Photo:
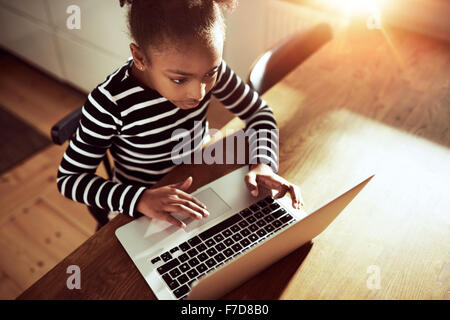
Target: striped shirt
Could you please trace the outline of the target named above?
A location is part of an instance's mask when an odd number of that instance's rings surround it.
[[[135,210],[140,197],[145,189],[153,185],[176,166],[173,156],[174,147],[181,147],[180,140],[189,142],[188,155],[200,149],[209,135],[206,115],[211,96],[214,95],[223,105],[246,123],[246,132],[251,129],[257,133],[250,144],[250,163],[267,163],[277,172],[278,168],[278,137],[274,132],[277,127],[271,108],[246,84],[222,60],[215,85],[196,108],[188,110],[179,109],[156,91],[142,85],[130,73],[133,62],[132,57],[91,92],[82,108],[82,115],[79,125],[66,150],[58,170],[57,181],[58,188],[62,195],[77,202],[111,211],[116,211],[136,217],[142,215]],[[95,174],[96,170],[109,148],[113,161],[113,180],[107,180]],[[173,133],[178,129],[183,129],[179,135]],[[180,156],[186,156],[183,152],[179,152]],[[263,134],[270,131],[272,135]]]

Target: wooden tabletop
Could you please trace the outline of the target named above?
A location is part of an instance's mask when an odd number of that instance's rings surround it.
[[[338,194],[362,178],[375,172],[375,177],[327,229],[309,244],[297,250],[228,294],[224,299],[450,299],[450,129],[450,45],[446,43],[419,35],[397,30],[379,31],[353,25],[339,34],[328,44],[262,97],[273,107],[280,129],[280,175],[300,186],[308,210],[312,210],[326,200]],[[114,231],[132,219],[119,215],[21,295],[18,299],[151,299],[155,297],[115,236]],[[239,167],[231,165],[181,165],[167,175],[158,185],[179,181],[189,175],[195,177],[192,190]],[[66,285],[69,265],[79,265],[81,273],[81,289],[69,290]],[[240,127],[239,121],[233,121],[229,127]]]

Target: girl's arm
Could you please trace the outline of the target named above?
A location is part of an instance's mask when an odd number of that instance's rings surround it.
[[[224,61],[222,61],[215,86],[212,90],[212,94],[228,109],[246,123],[246,134],[249,139],[249,146],[250,156],[249,160],[252,165],[261,163],[269,165],[272,169],[274,173],[278,173],[278,130],[276,121],[271,108],[262,100],[257,92],[244,83]]]
[[[111,211],[117,211],[134,216],[138,199],[146,188],[142,187],[117,183],[105,179],[95,174],[97,168],[111,144],[112,139],[119,132],[121,125],[120,116],[114,103],[109,100],[98,87],[92,91],[82,109],[82,115],[80,123],[75,135],[71,140],[59,167],[57,178],[57,186],[62,195],[72,200]]]

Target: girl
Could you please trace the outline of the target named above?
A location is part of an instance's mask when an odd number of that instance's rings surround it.
[[[90,93],[82,109],[82,117],[78,128],[65,153],[59,168],[57,182],[59,191],[70,199],[110,211],[117,211],[134,217],[143,216],[163,220],[183,228],[187,225],[170,214],[176,212],[198,219],[208,216],[207,208],[198,200],[186,192],[192,183],[192,176],[175,185],[149,189],[153,185],[175,166],[171,154],[178,141],[186,136],[173,137],[173,131],[181,128],[190,135],[191,153],[199,149],[208,135],[206,116],[209,100],[213,95],[246,123],[246,130],[252,129],[258,133],[273,132],[277,127],[271,109],[249,86],[242,82],[222,59],[222,55],[225,32],[225,23],[222,10],[234,8],[235,0],[127,0],[129,29],[134,42],[130,44],[132,57],[120,68],[110,75]],[[245,180],[248,189],[255,196],[262,192],[272,195],[272,190],[277,190],[276,199],[290,192],[293,207],[298,209],[302,202],[299,188],[277,175],[278,163],[276,136],[272,134],[271,139],[257,137],[252,147],[250,160],[251,166]],[[97,167],[109,148],[114,161],[114,181],[103,179],[95,174]],[[125,0],[120,0],[121,7],[125,4]],[[193,135],[201,131],[201,137]]]

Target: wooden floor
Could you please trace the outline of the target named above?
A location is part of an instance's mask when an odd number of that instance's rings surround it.
[[[56,187],[56,173],[65,148],[61,146],[51,145],[0,177],[0,299],[13,299],[36,281],[93,234],[97,224],[85,207],[62,197]],[[0,55],[0,103],[11,112],[33,126],[48,137],[52,125],[72,110],[81,106],[86,98],[85,95],[49,77],[3,51]]]

